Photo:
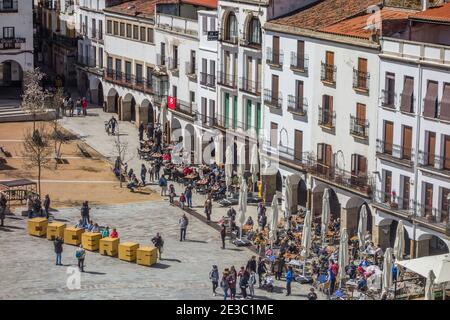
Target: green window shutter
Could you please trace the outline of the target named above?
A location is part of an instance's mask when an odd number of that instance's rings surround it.
[[[234,96],[233,111],[233,129],[237,129],[238,109],[238,100],[237,96]]]
[[[251,125],[252,111],[252,102],[249,100],[247,100],[246,124],[246,130],[250,129]]]
[[[257,103],[256,110],[256,132],[258,136],[261,128],[261,104],[259,103]]]
[[[229,128],[229,114],[230,102],[230,98],[229,93],[225,93],[225,115],[224,124],[225,128]]]

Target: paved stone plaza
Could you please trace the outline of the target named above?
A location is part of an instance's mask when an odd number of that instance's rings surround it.
[[[254,254],[248,248],[238,248],[230,244],[226,250],[220,249],[221,243],[219,233],[211,226],[188,214],[190,221],[186,242],[179,242],[178,220],[184,212],[180,209],[169,205],[167,199],[154,201],[93,207],[91,218],[99,224],[117,228],[121,241],[134,241],[144,245],[151,244],[150,240],[157,232],[161,233],[165,241],[165,248],[162,261],[150,268],[89,252],[86,258],[86,273],[82,274],[80,290],[69,290],[66,285],[67,277],[66,271],[69,266],[76,266],[75,247],[64,245],[63,267],[56,266],[53,245],[49,240],[28,236],[26,230],[26,219],[17,214],[5,220],[6,228],[0,228],[0,257],[2,273],[0,280],[0,299],[222,299],[222,295],[213,298],[208,274],[213,264],[217,264],[220,272],[226,267],[233,265],[238,269]],[[104,130],[103,121],[111,117],[100,110],[94,109],[88,118],[65,118],[63,122],[65,127],[81,136],[83,140],[106,157],[114,157],[112,144],[114,137],[108,137]],[[264,290],[256,290],[257,297],[263,299],[305,299],[310,287],[294,283],[291,297],[285,297],[285,282],[278,281],[274,293],[269,293]],[[138,143],[136,127],[129,123],[120,123],[122,136],[129,144],[129,164],[137,170],[141,163],[135,155]],[[56,219],[73,226],[79,218],[80,208],[60,208],[54,215]],[[201,215],[204,196],[194,195],[194,207]],[[212,220],[217,221],[227,210],[214,206]],[[256,215],[256,208],[249,205],[249,214]]]

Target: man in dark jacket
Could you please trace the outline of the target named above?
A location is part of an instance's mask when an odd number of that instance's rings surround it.
[[[43,205],[44,205],[44,209],[46,214],[46,218],[49,219],[49,213],[50,203],[51,203],[49,195],[47,194],[45,197]]]
[[[267,271],[266,265],[262,257],[259,257],[259,259],[257,269],[259,284],[260,289],[262,285],[263,276]]]
[[[246,270],[249,272],[253,271],[253,272],[257,273],[256,272],[257,267],[256,256],[252,256],[250,260],[247,263]]]
[[[226,228],[225,224],[223,224],[220,232],[222,243],[222,249],[225,249],[225,244],[226,232]]]
[[[0,195],[0,226],[4,227],[4,221],[6,213],[7,204],[7,200],[6,196],[2,193]]]
[[[63,244],[64,242],[62,238],[56,237],[56,238],[54,241],[54,245],[56,256],[56,265],[62,265],[61,258],[63,250]]]
[[[87,225],[88,224],[90,219],[89,217],[90,209],[88,205],[88,201],[85,201],[81,209],[81,216],[83,224],[83,225]]]
[[[189,222],[187,217],[184,213],[183,216],[179,219],[180,235],[180,241],[184,241],[186,237],[186,230]]]
[[[164,242],[160,234],[161,233],[157,233],[155,237],[151,240],[155,247],[156,248],[157,248],[159,256],[159,259],[162,260],[161,255]]]

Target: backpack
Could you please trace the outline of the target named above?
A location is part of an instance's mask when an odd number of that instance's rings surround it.
[[[75,252],[75,257],[77,258],[81,258],[82,253],[80,252],[82,251],[78,250]]]

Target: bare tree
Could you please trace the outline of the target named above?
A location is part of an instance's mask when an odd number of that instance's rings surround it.
[[[48,132],[45,130],[45,126],[42,124],[38,129],[30,130],[30,129],[25,132],[23,145],[25,150],[21,153],[24,158],[24,166],[29,169],[37,169],[38,193],[41,194],[41,180],[42,170],[45,168],[49,168],[52,160],[51,156],[52,152],[52,146],[51,146]]]
[[[52,107],[55,111],[55,116],[49,120],[51,128],[50,138],[54,144],[55,169],[57,169],[58,162],[61,158],[61,148],[62,144],[67,143],[71,138],[63,131],[62,127],[59,122],[59,117],[61,106],[63,102],[64,97],[64,93],[62,88],[58,88],[56,92],[52,97]]]
[[[120,184],[120,188],[122,188],[122,179],[123,171],[122,164],[123,164],[133,159],[133,157],[128,157],[130,158],[125,159],[126,155],[127,155],[128,143],[120,140],[120,134],[119,125],[117,125],[116,138],[114,142],[114,149],[117,156],[115,164],[115,166],[118,166],[120,174],[119,177]],[[125,171],[125,175],[127,174]]]
[[[47,95],[41,85],[41,81],[45,74],[41,72],[39,68],[35,68],[34,70],[26,72],[25,77],[25,88],[24,93],[22,96],[22,100],[21,107],[33,116],[33,132],[36,128],[36,121],[37,115],[42,114],[45,110],[44,102]]]

